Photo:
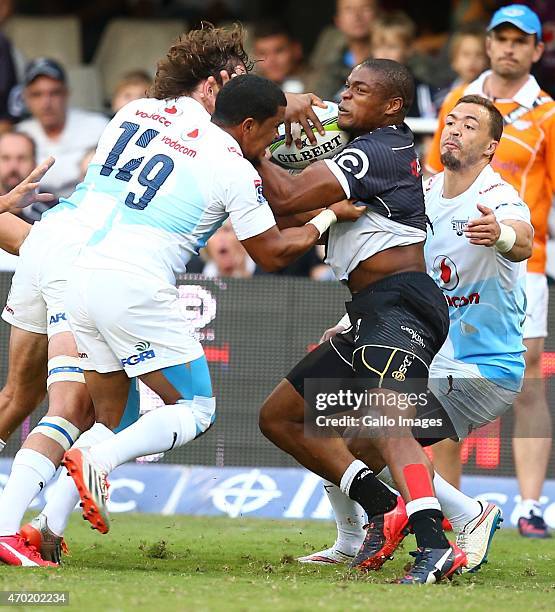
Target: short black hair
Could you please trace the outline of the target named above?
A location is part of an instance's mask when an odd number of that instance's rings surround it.
[[[228,82],[221,90],[216,98],[215,111],[212,116],[212,121],[218,125],[229,127],[238,125],[248,118],[252,118],[260,122],[276,115],[279,107],[288,105],[283,91],[275,83],[261,76],[250,74],[236,76]]]
[[[393,60],[369,58],[362,62],[361,66],[378,73],[384,78],[379,81],[385,91],[387,96],[394,97],[400,97],[403,101],[402,113],[404,117],[413,104],[415,93],[415,88],[414,79],[409,69],[405,66]]]
[[[475,104],[484,107],[488,112],[490,132],[490,136],[496,141],[500,141],[503,131],[503,117],[492,101],[479,95],[465,95],[456,102],[455,106],[462,103],[466,103]]]
[[[253,28],[252,37],[254,41],[274,36],[284,36],[291,40],[292,36],[285,24],[278,20],[264,20],[266,21],[261,21],[255,24]]]

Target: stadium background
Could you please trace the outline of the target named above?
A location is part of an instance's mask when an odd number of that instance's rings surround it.
[[[323,331],[332,325],[342,316],[348,293],[339,283],[293,278],[207,279],[193,275],[180,277],[180,297],[183,309],[204,345],[210,365],[218,406],[218,419],[214,427],[198,440],[163,456],[152,456],[139,461],[227,467],[237,466],[292,467],[297,465],[294,460],[267,441],[258,431],[258,411],[265,397],[300,358],[317,343]],[[463,448],[464,473],[497,476],[514,476],[511,443],[512,422],[509,415],[501,421],[471,437]],[[15,454],[24,438],[46,410],[44,403],[9,440],[4,456]],[[552,309],[549,319],[550,336],[547,340],[543,366],[548,376],[555,376],[555,313]],[[9,326],[2,321],[0,325],[0,383],[6,379]],[[156,399],[148,389],[141,387],[141,409],[151,409],[157,405]],[[4,303],[10,286],[11,274],[0,272],[0,303]],[[555,478],[555,456],[551,455],[547,478]],[[553,382],[549,383],[550,406],[553,414]],[[551,288],[550,301],[555,305],[555,288]]]

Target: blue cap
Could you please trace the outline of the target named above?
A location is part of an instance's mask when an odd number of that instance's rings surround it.
[[[503,24],[507,23],[514,26],[527,34],[535,34],[538,41],[542,39],[542,28],[540,20],[535,12],[525,5],[517,4],[513,4],[499,9],[495,12],[487,29],[489,31]]]

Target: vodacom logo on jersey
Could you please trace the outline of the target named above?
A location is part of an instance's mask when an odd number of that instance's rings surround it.
[[[172,126],[172,121],[158,113],[148,113],[144,111],[138,109],[136,111],[136,115],[144,119],[150,119],[163,125],[166,127]]]
[[[458,273],[457,268],[453,260],[447,256],[443,255],[439,255],[434,259],[433,268],[433,278],[440,288],[450,292],[457,288],[460,279]],[[480,301],[480,293],[474,292],[467,296],[447,295],[445,296],[449,306],[457,308],[473,304],[478,304]]]
[[[444,255],[439,255],[434,259],[433,268],[433,277],[437,284],[443,289],[450,291],[454,290],[459,285],[459,278],[456,266],[452,259]]]

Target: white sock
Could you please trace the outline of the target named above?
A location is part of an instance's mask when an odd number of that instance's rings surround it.
[[[482,510],[481,504],[475,499],[466,495],[452,485],[444,479],[436,472],[434,475],[433,483],[436,493],[436,495],[440,502],[442,511],[451,524],[455,533],[459,533],[468,522],[475,518]]]
[[[6,442],[4,440],[0,439],[0,454],[3,451],[6,445]]]
[[[478,515],[481,511],[481,504],[476,500],[466,495],[454,487],[444,479],[435,471],[433,483],[437,498],[439,500],[443,514],[450,522],[453,528],[456,533],[460,532],[467,523]],[[391,486],[396,486],[390,471],[386,466],[377,476],[383,482]]]
[[[123,463],[145,455],[167,451],[180,446],[195,438],[197,430],[195,417],[188,402],[174,405],[168,405],[148,412],[140,417],[136,422],[107,440],[96,445],[90,449],[90,455],[95,464],[108,473]]]
[[[328,497],[334,513],[337,527],[337,537],[333,548],[338,551],[350,556],[355,556],[364,540],[365,534],[363,527],[366,522],[366,514],[362,507],[356,502],[343,493],[339,487],[327,481],[323,481],[323,486]]]
[[[345,471],[341,479],[340,484],[340,489],[345,495],[349,495],[350,487],[355,477],[361,470],[366,469],[371,471],[366,464],[359,460],[354,460],[348,467]]]
[[[65,468],[50,490],[48,500],[41,514],[46,516],[48,526],[52,532],[59,536],[62,536],[67,526],[70,516],[79,500],[79,494],[72,478],[67,475]],[[74,448],[86,448],[110,438],[115,435],[110,429],[99,423],[95,423],[90,429],[82,434],[74,446]]]
[[[0,535],[13,535],[19,531],[21,521],[26,510],[35,497],[53,477],[56,471],[56,466],[46,457],[35,450],[23,448],[15,455],[9,479],[0,497]]]
[[[529,499],[524,499],[519,502],[518,507],[518,514],[519,518],[522,517],[530,518],[532,514],[536,516],[543,517],[543,512],[539,500]]]

